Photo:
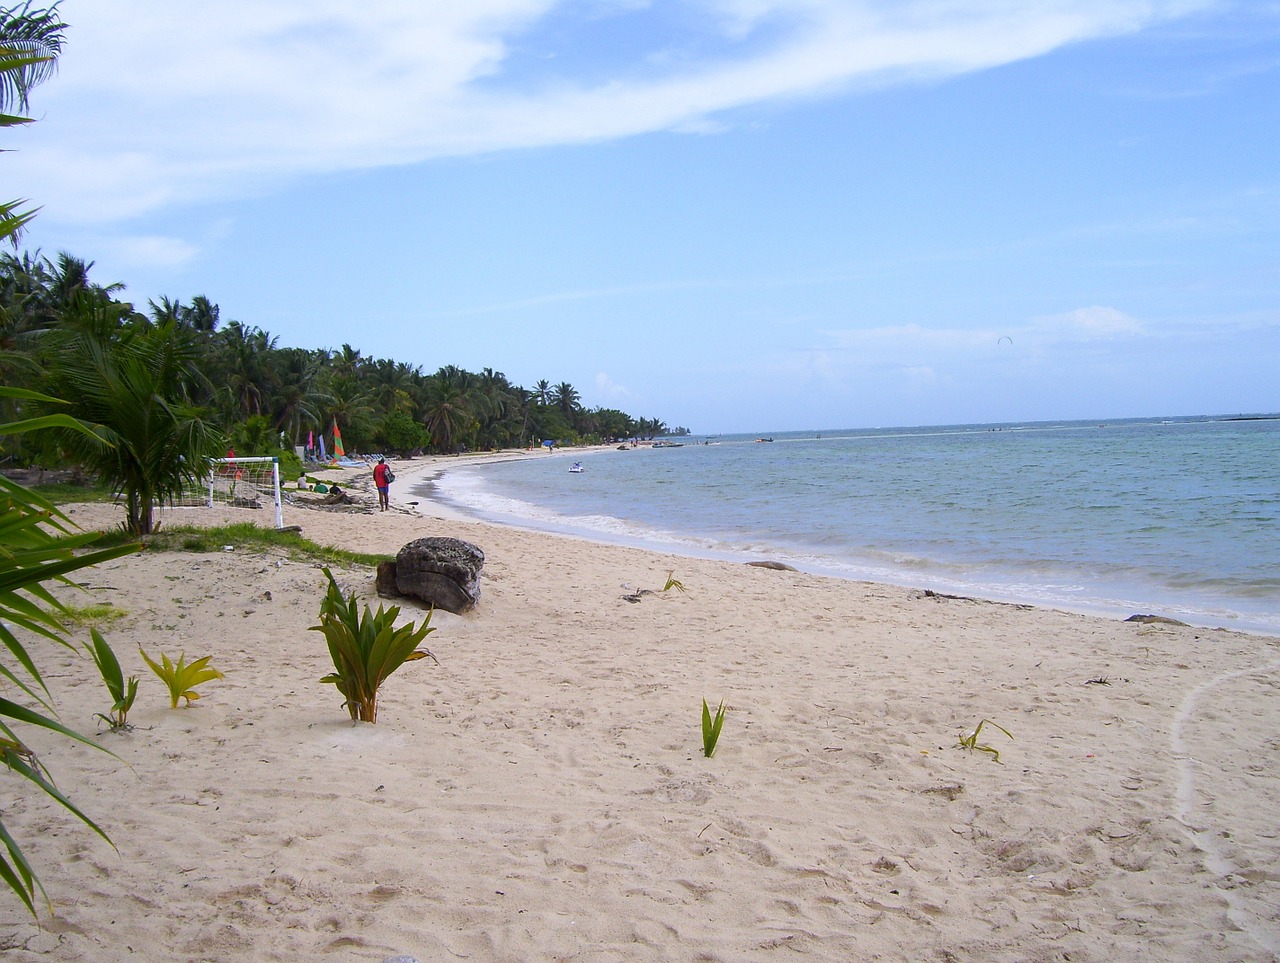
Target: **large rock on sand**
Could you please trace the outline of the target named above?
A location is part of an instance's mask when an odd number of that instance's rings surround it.
[[[445,537],[426,537],[412,541],[400,549],[394,564],[394,584],[399,594],[420,599],[428,604],[456,614],[466,612],[475,606],[480,596],[479,578],[484,562],[484,553],[480,548],[466,541]]]

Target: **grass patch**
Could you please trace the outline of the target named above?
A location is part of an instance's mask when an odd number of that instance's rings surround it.
[[[116,499],[112,488],[96,484],[76,484],[68,482],[56,482],[47,484],[27,486],[33,491],[56,505],[83,503],[112,502]]]
[[[80,626],[94,626],[107,625],[125,616],[126,612],[122,609],[116,607],[109,603],[97,603],[84,606],[66,605],[61,615],[64,622]]]
[[[143,539],[147,551],[180,551],[202,553],[224,551],[230,544],[236,551],[241,549],[282,552],[292,560],[313,560],[334,565],[366,565],[375,567],[393,555],[360,553],[316,543],[295,532],[264,528],[248,523],[241,523],[227,526],[204,528],[185,526],[166,526],[163,530]],[[94,546],[100,548],[136,541],[119,529],[106,533]]]

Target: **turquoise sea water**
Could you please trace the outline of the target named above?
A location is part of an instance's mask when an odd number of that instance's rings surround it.
[[[481,518],[678,553],[739,559],[775,558],[805,571],[979,597],[1122,615],[1156,613],[1200,625],[1216,625],[1280,635],[1280,420],[1183,419],[981,425],[774,434],[767,444],[749,436],[685,439],[682,447],[547,456],[451,469],[420,491]],[[586,469],[577,475],[567,470],[576,458]]]

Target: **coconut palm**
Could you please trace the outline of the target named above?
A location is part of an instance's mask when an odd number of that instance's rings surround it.
[[[568,417],[572,420],[572,415],[580,407],[580,394],[572,385],[566,382],[562,382],[554,387],[551,394],[551,403],[557,407]]]
[[[8,9],[0,7],[0,127],[10,127],[32,122],[30,118],[14,115],[10,111],[27,109],[29,91],[55,73],[66,27],[56,12],[57,2],[47,9],[33,8],[29,0],[25,4]],[[34,210],[21,210],[24,200],[0,202],[0,239],[17,240],[23,227],[34,215]]]
[[[277,367],[277,385],[273,393],[275,427],[289,434],[294,445],[300,445],[304,429],[320,427],[320,411],[333,400],[327,393],[321,391],[316,387],[321,365],[304,349],[290,348],[276,353]]]
[[[455,382],[447,380],[434,380],[428,390],[424,421],[426,427],[431,434],[434,446],[441,451],[452,451],[471,430],[475,421],[467,403],[466,392]]]
[[[211,334],[216,331],[219,323],[220,309],[218,305],[212,302],[205,295],[198,295],[193,298],[189,307],[184,310],[183,322],[196,331]]]
[[[267,363],[268,354],[274,350],[277,340],[258,328],[233,321],[217,335],[219,365],[223,379],[223,390],[230,401],[235,412],[242,417],[264,413],[264,401],[269,395],[273,377]]]
[[[189,332],[169,320],[155,326],[135,324],[106,340],[83,330],[59,331],[50,353],[51,380],[68,400],[68,412],[82,424],[94,427],[94,435],[63,431],[62,438],[73,458],[126,495],[126,531],[144,536],[154,531],[154,507],[206,477],[211,458],[222,451],[224,436],[189,399],[199,380],[196,365],[199,356]]]

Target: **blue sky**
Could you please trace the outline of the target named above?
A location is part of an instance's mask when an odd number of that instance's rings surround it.
[[[26,246],[91,259],[95,281],[123,281],[133,302],[207,295],[224,318],[264,328],[286,345],[356,349],[423,367],[496,368],[518,384],[571,382],[588,406],[608,405],[702,433],[1280,410],[1280,3],[1201,0],[471,0],[464,4],[221,1],[196,10],[161,0],[62,0],[69,35],[59,74],[32,97],[38,124],[6,134],[6,191],[43,206]]]

